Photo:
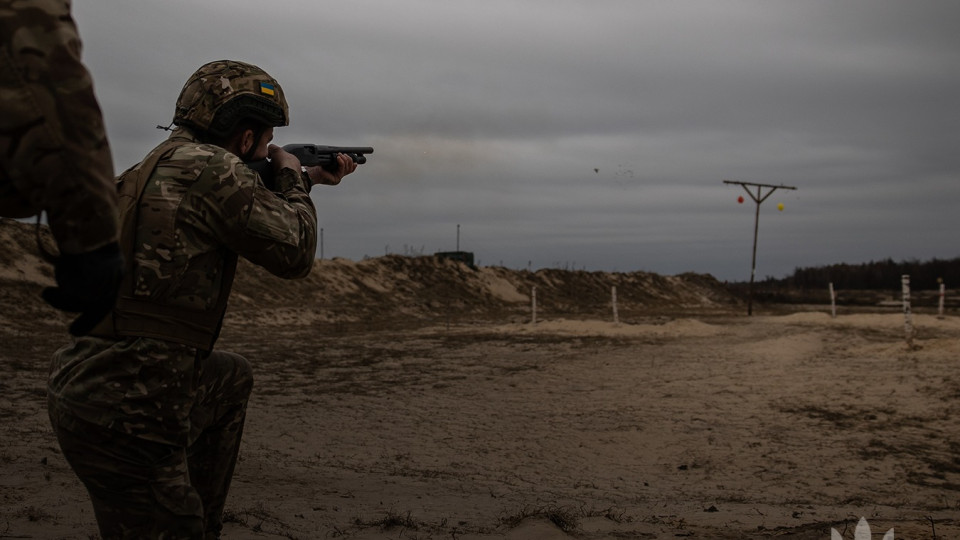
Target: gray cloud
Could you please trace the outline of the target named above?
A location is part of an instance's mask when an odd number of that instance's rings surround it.
[[[761,209],[759,275],[784,275],[799,266],[868,260],[957,256],[952,233],[960,224],[951,202],[958,200],[960,61],[960,5],[950,1],[855,0],[842,2],[690,1],[675,2],[503,0],[475,3],[416,0],[400,3],[370,0],[339,4],[302,0],[270,4],[222,0],[199,3],[130,1],[121,3],[79,3],[74,6],[119,169],[134,163],[165,135],[152,127],[169,122],[180,85],[201,63],[222,57],[257,62],[281,81],[292,105],[292,125],[277,132],[277,140],[376,146],[371,162],[337,188],[315,189],[327,256],[364,257],[412,246],[430,251],[454,248],[456,224],[462,224],[462,248],[475,251],[483,263],[519,267],[570,264],[596,269],[709,272],[723,279],[748,279],[753,217],[753,204],[737,205],[738,187],[722,185],[721,179],[795,185],[799,190],[777,192]]]

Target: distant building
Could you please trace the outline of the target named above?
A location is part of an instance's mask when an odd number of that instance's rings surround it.
[[[458,261],[466,264],[472,268],[475,268],[474,261],[474,256],[473,252],[459,251],[452,251],[448,252],[436,252],[433,256],[440,258]]]

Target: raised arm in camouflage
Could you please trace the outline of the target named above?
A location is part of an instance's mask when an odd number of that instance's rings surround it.
[[[54,261],[58,286],[44,291],[44,298],[57,309],[82,313],[69,329],[80,336],[90,330],[112,306],[119,282],[122,265],[118,250],[117,196],[115,192],[111,157],[100,110],[94,95],[91,78],[80,59],[81,42],[70,14],[70,1],[35,0],[29,1],[0,0],[0,216],[18,218],[30,217],[46,210],[51,231],[61,253]]]
[[[219,538],[223,508],[239,446],[253,376],[248,362],[239,355],[214,350],[239,255],[279,276],[292,279],[306,275],[314,263],[317,235],[316,211],[309,196],[311,185],[295,158],[268,144],[274,127],[288,124],[288,110],[280,85],[260,68],[239,62],[221,61],[204,65],[187,82],[178,101],[174,122],[178,125],[169,138],[118,179],[122,229],[121,248],[130,264],[114,312],[88,336],[56,353],[49,382],[51,419],[65,455],[91,494],[103,538]],[[277,169],[276,184],[270,191],[244,161],[264,158],[269,152]]]

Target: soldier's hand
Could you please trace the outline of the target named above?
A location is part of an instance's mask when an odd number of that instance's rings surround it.
[[[268,148],[268,156],[271,162],[274,172],[279,173],[280,170],[284,168],[288,168],[292,169],[298,173],[301,171],[301,164],[298,158],[292,154],[285,151],[282,147],[272,144],[270,144]]]
[[[81,336],[88,334],[113,308],[123,274],[123,259],[117,244],[113,243],[88,253],[80,254],[60,254],[55,263],[55,277],[58,287],[47,287],[42,292],[42,298],[55,308],[67,312],[80,314],[69,327],[70,334]]]
[[[328,185],[338,185],[343,177],[354,172],[358,165],[347,154],[339,153],[337,157],[339,168],[336,174],[328,172],[319,166],[307,167],[306,171],[313,185],[321,184]]]

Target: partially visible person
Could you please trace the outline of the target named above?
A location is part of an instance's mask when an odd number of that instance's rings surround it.
[[[118,247],[119,231],[113,165],[100,109],[94,94],[91,77],[81,61],[81,44],[68,0],[0,1],[0,217],[20,218],[36,216],[45,211],[51,231],[60,253],[57,257],[44,252],[54,265],[57,286],[43,290],[43,298],[57,309],[80,314],[70,325],[71,334],[82,335],[88,333],[112,307],[120,283],[123,264]]]
[[[238,354],[215,350],[239,255],[283,278],[305,277],[314,264],[317,238],[317,215],[309,194],[314,183],[337,184],[357,167],[351,158],[338,154],[339,171],[333,175],[316,166],[304,172],[298,159],[270,142],[275,127],[288,125],[290,113],[279,83],[256,65],[224,60],[205,64],[187,80],[176,103],[173,133],[141,162],[119,177],[121,250],[129,265],[114,311],[88,335],[55,353],[48,385],[50,418],[65,457],[90,493],[102,538],[218,539],[222,528],[222,514],[238,453],[253,379],[249,362]],[[275,174],[270,188],[246,163],[268,158]]]

